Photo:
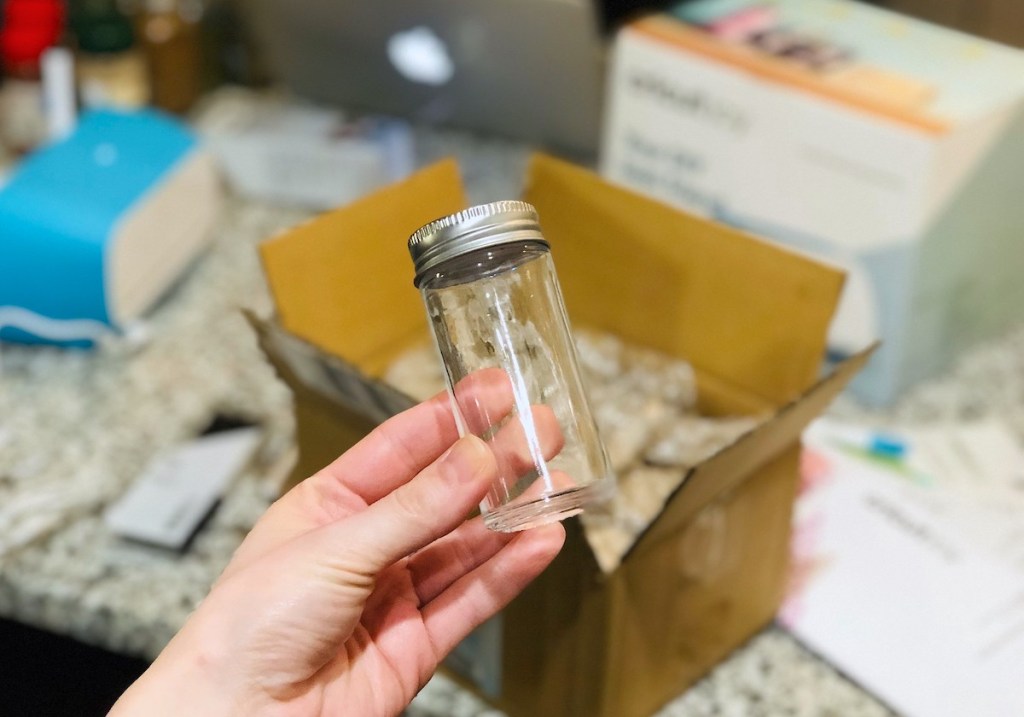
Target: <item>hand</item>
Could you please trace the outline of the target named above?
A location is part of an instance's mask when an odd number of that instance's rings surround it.
[[[405,708],[450,650],[470,631],[505,606],[554,559],[565,537],[558,524],[509,535],[485,530],[479,517],[463,522],[488,489],[497,469],[489,445],[472,436],[459,439],[447,397],[442,394],[388,421],[328,467],[301,483],[273,505],[249,534],[206,599],[146,673],[121,698],[110,714],[123,715],[397,715]],[[507,411],[504,384],[478,380],[474,392],[490,417]]]

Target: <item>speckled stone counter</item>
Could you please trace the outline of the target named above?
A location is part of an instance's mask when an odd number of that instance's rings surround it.
[[[292,430],[288,393],[264,361],[238,308],[270,309],[255,249],[260,241],[307,216],[305,212],[232,199],[225,207],[212,248],[136,333],[88,352],[0,345],[0,615],[119,651],[150,657],[159,652],[207,590],[245,534],[274,496],[269,467],[288,450]],[[195,433],[218,411],[250,415],[264,422],[268,438],[262,462],[236,482],[210,522],[183,556],[118,540],[107,531],[100,516],[103,506],[122,493],[155,452]],[[671,715],[885,715],[888,711],[777,628],[768,628],[660,714]],[[833,412],[880,422],[999,415],[1024,436],[1024,330],[969,354],[951,374],[916,390],[888,414],[873,414],[843,402]],[[454,153],[461,160],[472,201],[485,201],[517,195],[527,152],[519,145],[474,139],[464,135],[420,131],[417,138],[421,163]],[[496,714],[440,676],[426,687],[409,711],[416,716]]]

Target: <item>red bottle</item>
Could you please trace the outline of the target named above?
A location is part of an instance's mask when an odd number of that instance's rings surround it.
[[[0,140],[15,152],[29,151],[46,137],[46,129],[42,106],[40,75],[41,57],[47,49],[58,44],[64,32],[66,14],[64,4],[58,0],[7,0],[3,6],[3,20],[0,29],[0,63],[3,69],[4,81],[0,91]]]

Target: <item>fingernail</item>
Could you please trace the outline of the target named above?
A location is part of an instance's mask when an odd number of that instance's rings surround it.
[[[440,463],[441,470],[458,481],[468,483],[473,481],[479,473],[484,463],[486,447],[479,439],[472,437],[465,437],[458,440],[443,456]]]

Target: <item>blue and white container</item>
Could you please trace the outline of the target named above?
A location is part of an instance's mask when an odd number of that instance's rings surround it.
[[[0,340],[88,345],[106,333],[119,331],[150,308],[191,263],[210,239],[210,228],[220,206],[221,190],[214,162],[201,149],[194,135],[177,120],[153,111],[126,113],[103,111],[85,115],[71,134],[27,157],[0,191]]]

